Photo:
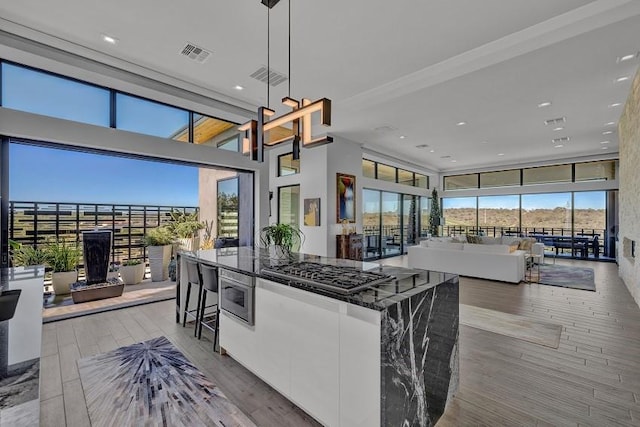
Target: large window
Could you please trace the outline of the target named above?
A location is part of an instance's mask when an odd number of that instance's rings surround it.
[[[401,253],[402,232],[401,228],[401,194],[388,192],[382,192],[382,240],[383,245],[386,249],[386,255],[396,255]]]
[[[278,176],[286,176],[295,174],[300,173],[300,159],[294,160],[293,157],[293,153],[289,153],[278,156]]]
[[[516,186],[520,185],[520,172],[519,168],[514,170],[510,170],[493,172],[486,172],[480,174],[480,188],[490,188],[506,186]]]
[[[431,197],[421,196],[420,199],[420,213],[419,217],[420,223],[420,236],[426,236],[429,232],[430,219],[431,201]]]
[[[402,184],[422,188],[429,188],[429,177],[415,172],[365,159],[362,159],[362,172],[364,177]]]
[[[239,192],[237,177],[217,181],[217,221],[218,227],[217,231],[219,237],[229,237],[238,238],[238,224],[239,202],[238,198]]]
[[[547,193],[545,194],[538,194],[522,195],[522,227],[530,230],[550,229],[551,234],[570,234],[572,226],[572,203],[571,193]]]
[[[606,192],[602,191],[594,191],[590,192],[578,192],[574,193],[574,232],[577,234],[587,234],[592,233],[601,234],[598,236],[601,243],[604,238],[600,230],[604,231],[606,228]],[[592,230],[598,230],[596,233]]]
[[[482,230],[492,235],[494,234],[494,227],[517,229],[520,224],[520,220],[519,216],[520,212],[520,199],[518,195],[507,195],[505,196],[487,196],[478,198],[478,224]]]
[[[221,149],[231,151],[238,152],[240,148],[239,145],[239,136],[235,136],[226,140],[225,140],[219,144],[218,143],[218,148]]]
[[[119,129],[165,138],[172,138],[179,139],[189,125],[189,113],[184,110],[136,97],[118,93],[116,96],[116,127]]]
[[[365,258],[379,258],[381,253],[380,242],[381,229],[380,228],[381,219],[380,196],[381,191],[364,189],[363,192],[363,222],[364,244],[363,252]]]
[[[109,90],[65,78],[19,66],[2,62],[0,70],[2,74],[1,98],[2,106],[27,112],[106,127],[110,126],[110,94]]]
[[[193,113],[193,142],[197,144],[206,144],[224,138],[222,134],[234,127],[234,124],[226,121],[196,113]],[[236,134],[231,140],[235,139],[235,150],[231,151],[238,151],[238,137]],[[222,148],[220,143],[217,148]],[[226,149],[231,149],[227,147]]]
[[[445,226],[449,226],[451,229],[450,231],[454,233],[462,233],[463,229],[458,227],[465,227],[470,226],[475,227],[477,222],[477,209],[476,197],[465,197],[463,198],[446,198],[442,200],[442,212],[445,219]]]
[[[467,174],[465,175],[460,175],[448,176],[444,178],[444,190],[478,189],[478,174]]]
[[[523,169],[523,185],[536,184],[543,184],[565,182],[572,182],[572,169],[570,164],[559,165],[529,168]]]
[[[594,181],[611,180],[615,179],[616,171],[616,160],[608,160],[604,161],[579,163],[575,164],[575,182],[584,181]]]
[[[293,185],[295,186],[278,187],[278,223],[289,224],[299,227],[300,223],[299,219],[300,217],[300,185]]]

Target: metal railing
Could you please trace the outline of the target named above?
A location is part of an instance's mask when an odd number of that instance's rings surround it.
[[[187,213],[197,212],[199,207],[143,205],[47,202],[9,201],[9,238],[21,244],[40,248],[53,238],[82,247],[82,232],[97,229],[112,231],[111,263],[119,263],[127,259],[138,259],[144,262],[148,260],[143,239],[148,230],[169,222],[171,210]]]

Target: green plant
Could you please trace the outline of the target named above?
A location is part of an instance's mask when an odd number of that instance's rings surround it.
[[[47,244],[44,250],[47,265],[52,269],[54,273],[59,272],[66,272],[75,270],[80,259],[81,253],[76,244],[72,245],[60,240],[55,240],[47,243]]]
[[[197,232],[205,227],[203,223],[198,221],[198,212],[190,213],[181,212],[173,209],[169,213],[171,220],[165,225],[172,235],[179,238],[191,238],[195,236]]]
[[[304,241],[304,234],[297,228],[288,224],[274,224],[262,228],[260,234],[260,241],[263,246],[267,247],[271,245],[281,246],[287,251],[291,251],[294,246],[298,247]]]
[[[171,244],[174,240],[174,235],[168,227],[164,226],[160,226],[147,231],[146,235],[144,237],[144,242],[145,246],[162,246]]]
[[[429,219],[429,230],[432,236],[439,236],[439,229],[441,213],[438,195],[436,187],[432,190],[431,203],[431,209]]]
[[[47,264],[47,255],[43,249],[18,244],[17,246],[11,245],[11,249],[12,266],[21,266],[42,265]]]
[[[122,266],[133,266],[138,265],[142,263],[142,261],[138,259],[130,259],[123,261]]]

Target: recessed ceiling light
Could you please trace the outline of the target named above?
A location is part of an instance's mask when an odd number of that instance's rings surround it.
[[[450,161],[453,163],[456,163],[458,161],[454,159]]]
[[[607,131],[603,131],[602,134],[605,135],[613,134],[613,131],[609,130]]]
[[[552,130],[554,131],[561,131],[565,128],[563,127],[557,127]]]
[[[637,54],[629,54],[621,57],[618,57],[617,60],[618,63],[634,59],[635,58]]]
[[[433,149],[432,149],[428,152],[433,153],[436,151]]]
[[[234,89],[238,90],[239,91],[243,90],[244,88],[244,87],[240,85],[236,85],[235,87],[234,85]]]
[[[611,126],[615,125],[615,122],[609,122],[604,125],[606,126]]]
[[[600,144],[608,144],[611,142],[607,140],[605,141],[601,141]]]
[[[104,34],[102,34],[102,40],[108,43],[112,44],[116,44],[118,41],[119,40],[111,36]]]
[[[618,101],[617,103],[613,103],[609,105],[609,108],[617,107],[623,104],[619,103]]]
[[[398,138],[403,139],[407,138],[406,137],[405,135],[402,135]]]
[[[536,106],[539,108],[542,108],[547,107],[552,105],[553,104],[549,101],[545,101],[545,102],[540,103]]]
[[[609,148],[607,146],[604,146],[600,148],[604,150],[607,149]]]
[[[486,144],[489,142],[487,141],[481,141],[481,144]]]
[[[629,79],[629,77],[627,76],[622,76],[617,78],[616,78],[615,82],[620,83],[618,82],[623,82]]]
[[[467,122],[463,121],[461,121],[455,124],[458,126],[463,126],[467,124]]]
[[[558,144],[553,146],[555,147],[553,148],[561,148],[565,146],[562,144]]]
[[[504,156],[506,154],[502,153],[499,153],[496,155],[500,156]]]
[[[419,149],[426,148],[428,147],[428,144],[419,144],[421,145],[416,145],[416,148],[421,148]]]

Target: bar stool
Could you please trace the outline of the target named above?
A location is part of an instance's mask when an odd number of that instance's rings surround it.
[[[202,293],[199,316],[199,321],[197,325],[199,329],[198,334],[198,339],[201,339],[202,332],[202,328],[205,327],[214,333],[213,350],[215,353],[216,344],[218,336],[219,324],[219,316],[220,312],[218,304],[218,291],[219,287],[218,282],[218,268],[202,264],[200,265],[202,281]],[[215,312],[214,319],[209,320],[205,320],[205,309],[211,308],[215,307]],[[216,303],[206,307],[206,304],[208,291],[214,293]]]
[[[198,317],[201,303],[202,293],[199,288],[197,293],[198,297],[197,308],[189,310],[189,305],[192,285],[195,285],[201,288],[202,281],[199,263],[192,260],[186,259],[187,275],[187,289],[183,319],[183,327],[185,327],[187,316],[195,320],[195,325],[194,336],[197,336],[198,328]]]

